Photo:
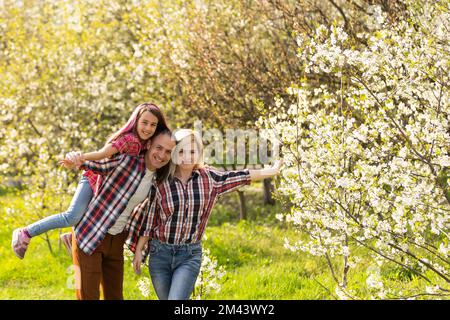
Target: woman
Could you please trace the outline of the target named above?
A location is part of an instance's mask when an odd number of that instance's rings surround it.
[[[147,224],[143,229],[137,244],[133,265],[136,273],[140,275],[140,267],[144,254],[142,250],[152,236],[148,250],[150,251],[149,269],[153,285],[159,299],[189,299],[192,292],[201,267],[202,251],[201,240],[214,205],[219,196],[255,181],[275,176],[279,173],[281,162],[277,162],[272,168],[257,170],[240,170],[223,172],[202,166],[202,143],[200,138],[191,130],[182,129],[175,134],[177,145],[172,155],[174,166],[171,176],[156,187],[155,200],[151,204],[148,211]]]

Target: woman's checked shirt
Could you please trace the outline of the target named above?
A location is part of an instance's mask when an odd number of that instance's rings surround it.
[[[205,228],[214,205],[219,196],[232,191],[243,185],[250,184],[250,175],[248,169],[236,171],[227,171],[223,172],[208,168],[194,170],[186,185],[183,184],[179,179],[175,177],[171,181],[167,180],[156,187],[155,201],[150,201],[148,208],[148,217],[144,220],[147,220],[140,233],[143,236],[150,236],[159,240],[164,243],[177,244],[182,244],[199,242],[204,234]]]

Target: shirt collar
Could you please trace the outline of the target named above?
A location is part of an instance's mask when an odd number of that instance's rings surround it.
[[[188,184],[191,180],[192,180],[198,177],[199,175],[200,177],[200,171],[199,169],[195,169],[193,170],[191,175],[187,181]],[[180,182],[181,182],[179,178],[175,177],[174,178]]]

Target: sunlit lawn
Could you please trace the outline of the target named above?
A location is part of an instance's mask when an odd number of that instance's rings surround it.
[[[327,265],[323,259],[299,252],[294,253],[284,248],[285,237],[296,240],[301,236],[291,228],[276,221],[275,214],[282,210],[281,206],[262,206],[258,186],[252,186],[246,190],[248,195],[249,221],[238,221],[238,197],[234,194],[226,195],[216,207],[207,229],[204,246],[210,249],[212,255],[217,258],[219,265],[224,266],[226,271],[221,290],[204,295],[202,299],[335,299],[335,286]],[[19,208],[24,204],[22,199],[10,193],[3,193],[0,197],[0,213],[5,221],[0,226],[0,299],[74,299],[72,262],[64,247],[59,247],[58,239],[59,231],[49,232],[53,253],[51,253],[45,240],[40,237],[33,239],[24,260],[19,260],[12,252],[10,243],[12,230],[19,226],[11,217],[5,219],[5,206],[13,206]],[[363,263],[358,269],[349,271],[349,283],[361,296],[371,298],[366,286],[367,269],[374,264],[364,249],[358,248],[357,254],[364,259]],[[133,273],[131,262],[127,261],[125,268],[124,293],[125,299],[157,299],[152,289],[148,298],[143,296],[137,286],[140,277]],[[416,286],[425,284],[410,276],[405,277],[396,267],[388,267],[382,271],[391,276],[393,286]],[[144,267],[143,275],[148,277],[148,271]]]

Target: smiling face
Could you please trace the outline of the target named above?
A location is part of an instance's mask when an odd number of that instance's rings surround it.
[[[172,138],[170,134],[164,134],[162,133],[153,138],[151,145],[149,149],[146,153],[146,164],[149,170],[155,170],[161,168],[167,164],[170,160],[172,151],[176,144]]]
[[[195,168],[195,166],[199,164],[201,159],[200,154],[199,146],[197,144],[193,135],[189,135],[183,139],[178,143],[173,156],[173,163],[180,167],[181,169],[186,170],[191,170]]]
[[[138,135],[140,139],[145,141],[151,138],[153,135],[157,127],[158,123],[158,118],[149,111],[145,110],[139,118],[137,124],[136,130]]]

